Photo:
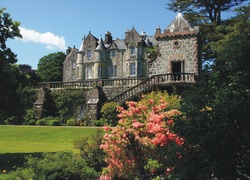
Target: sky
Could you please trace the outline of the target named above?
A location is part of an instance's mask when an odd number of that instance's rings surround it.
[[[82,40],[83,36],[88,35],[89,31],[96,37],[99,39],[100,35],[104,38],[105,34],[107,31],[111,32],[113,39],[117,38],[122,39],[125,37],[125,32],[127,29],[131,30],[133,26],[140,33],[144,30],[147,35],[154,35],[155,29],[159,25],[163,31],[172,21],[176,17],[177,13],[166,9],[166,4],[169,0],[128,0],[124,1],[120,0],[36,0],[1,0],[0,7],[6,7],[6,12],[10,14],[13,21],[21,22],[20,29],[23,39],[8,39],[7,44],[17,56],[18,64],[29,64],[33,69],[37,69],[37,65],[40,59],[48,54],[61,51],[66,52],[67,47],[74,47],[79,48]]]

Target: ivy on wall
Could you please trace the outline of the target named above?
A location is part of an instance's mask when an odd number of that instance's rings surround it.
[[[79,89],[67,89],[62,92],[63,91],[57,91],[51,92],[51,95],[54,101],[55,106],[57,110],[59,116],[62,121],[61,123],[65,123],[67,119],[73,118],[77,118],[79,111],[83,110],[83,107],[82,107],[85,102],[85,96],[84,94],[85,90]]]

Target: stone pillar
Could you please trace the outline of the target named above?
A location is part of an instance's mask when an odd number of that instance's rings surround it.
[[[38,99],[35,101],[34,106],[35,117],[36,119],[40,119],[44,117],[45,113],[44,115],[45,106],[44,108],[46,101],[46,92],[44,88],[40,88],[37,93]]]
[[[88,121],[86,122],[88,126],[91,125],[89,126],[93,125],[93,120],[96,120],[100,118],[100,113],[101,105],[107,100],[106,96],[103,91],[101,87],[97,86],[95,87],[92,88],[94,89],[89,90],[88,94],[89,98],[87,99],[86,100],[86,111],[87,111],[85,115],[85,119]]]
[[[97,119],[98,117],[98,113],[99,95],[98,90],[95,86],[95,88],[93,88],[89,94],[90,97],[89,98],[87,101],[86,106],[87,104],[87,116],[86,114],[87,125],[93,125],[93,120]]]

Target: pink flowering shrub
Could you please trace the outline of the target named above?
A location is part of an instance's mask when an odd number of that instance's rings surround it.
[[[144,96],[140,102],[127,102],[128,109],[118,106],[118,113],[119,121],[117,126],[112,128],[107,126],[103,128],[106,132],[103,138],[103,142],[100,147],[107,153],[106,161],[108,166],[103,172],[103,179],[121,178],[134,179],[134,178],[147,179],[155,177],[162,177],[170,175],[174,168],[174,164],[168,162],[170,149],[183,144],[184,140],[179,137],[171,129],[174,123],[174,117],[180,114],[180,110],[170,108],[174,106],[179,107],[179,98],[176,96],[170,96],[165,93],[157,92],[159,93],[154,92]],[[174,155],[178,160],[181,156],[178,152],[171,156],[172,159]],[[166,101],[170,99],[171,104]]]

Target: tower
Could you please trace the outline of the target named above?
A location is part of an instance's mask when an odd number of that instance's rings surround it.
[[[79,81],[84,80],[84,75],[83,62],[84,54],[85,56],[84,49],[84,41],[85,37],[83,37],[82,42],[79,49],[77,53],[77,72],[76,70],[77,74],[77,80]]]
[[[191,27],[190,25],[184,18],[179,11],[175,18],[167,28],[166,27],[162,33],[159,27],[155,30],[155,38],[158,43],[158,50],[157,57],[148,63],[148,72],[149,76],[160,74],[179,74],[192,73],[196,76],[200,75],[201,69],[201,59],[200,55],[201,49],[201,37],[199,27]]]

